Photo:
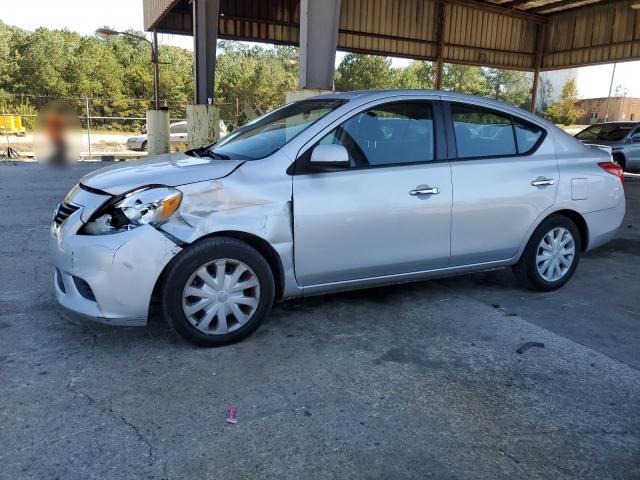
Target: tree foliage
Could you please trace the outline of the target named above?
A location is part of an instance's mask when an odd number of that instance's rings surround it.
[[[569,125],[575,123],[577,119],[584,115],[584,112],[576,107],[576,103],[578,99],[578,92],[576,84],[574,80],[569,80],[563,85],[559,100],[549,105],[543,114],[551,121],[558,124]]]

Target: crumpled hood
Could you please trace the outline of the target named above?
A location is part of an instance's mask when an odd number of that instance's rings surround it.
[[[206,157],[200,158],[189,156],[183,153],[176,153],[172,154],[164,154],[147,158],[118,163],[98,170],[81,177],[80,184],[115,195],[121,194],[146,185],[158,185],[175,186],[220,178],[227,176],[243,163],[243,160],[219,160]]]

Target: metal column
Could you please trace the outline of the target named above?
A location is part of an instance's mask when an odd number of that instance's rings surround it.
[[[542,64],[545,36],[545,27],[542,23],[537,26],[535,65],[531,97],[530,111],[535,114],[539,85],[540,69]]]
[[[300,0],[300,51],[299,74],[299,85],[301,89],[333,90],[333,84],[340,12],[341,0]]]
[[[443,70],[443,61],[444,39],[444,24],[446,11],[446,7],[443,0],[437,0],[436,7],[436,66],[434,78],[434,86],[436,90],[442,90]]]
[[[216,57],[216,44],[218,32],[219,4],[219,0],[193,0],[193,29],[195,64],[195,104],[212,104],[214,95],[214,84]]]

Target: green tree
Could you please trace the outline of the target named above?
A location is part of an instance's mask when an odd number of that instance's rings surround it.
[[[361,55],[350,53],[344,57],[335,73],[335,84],[336,90],[341,91],[393,88],[395,86],[394,81],[394,73],[391,67],[391,60],[385,57],[370,55]]]
[[[414,61],[404,68],[395,69],[393,72],[393,83],[395,88],[420,89],[429,89],[433,88],[434,72],[434,66],[431,62],[421,61]]]
[[[529,104],[530,96],[530,82],[522,72],[511,70],[491,68],[483,68],[482,74],[485,80],[490,97],[495,99],[521,107],[525,107]]]
[[[220,42],[220,48],[222,52],[217,58],[215,85],[216,99],[223,102],[228,102],[238,99],[255,103],[263,109],[273,108],[284,103],[286,92],[297,88],[298,79],[296,49],[288,47],[265,48],[237,42]]]
[[[456,64],[445,64],[443,67],[443,89],[448,90],[484,96],[489,96],[490,89],[480,67]]]
[[[545,112],[545,116],[550,120],[555,123],[566,125],[571,125],[579,118],[584,115],[584,112],[576,107],[576,103],[578,99],[578,92],[576,84],[574,80],[568,80],[563,86],[559,100],[549,105]]]

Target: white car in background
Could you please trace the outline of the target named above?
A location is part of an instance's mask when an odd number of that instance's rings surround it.
[[[170,143],[171,147],[176,147],[182,144],[188,144],[187,121],[180,121],[170,124]],[[147,151],[147,134],[146,133],[127,139],[126,146],[128,150]],[[219,134],[220,138],[227,135],[228,131],[223,121],[219,120]]]

